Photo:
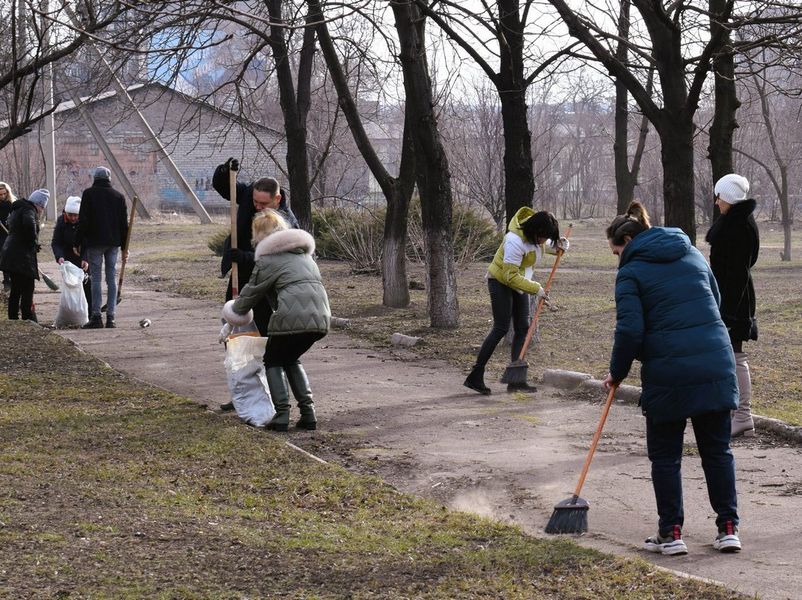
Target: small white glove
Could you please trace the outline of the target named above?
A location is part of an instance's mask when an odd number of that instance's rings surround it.
[[[227,321],[222,327],[219,334],[218,343],[225,343],[227,340],[232,330],[232,327]]]
[[[549,302],[549,297],[548,293],[542,285],[541,286],[536,293],[536,297],[539,302],[542,299],[548,306]]]
[[[561,250],[562,252],[567,253],[569,249],[570,245],[568,238],[564,237],[560,237],[555,246],[557,250]]]

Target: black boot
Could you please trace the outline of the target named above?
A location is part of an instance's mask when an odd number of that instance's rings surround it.
[[[289,423],[289,392],[282,367],[270,367],[265,371],[272,400],[276,413],[272,420],[266,425],[266,429],[277,431],[287,431]]]
[[[103,323],[100,315],[91,315],[89,322],[82,326],[82,329],[94,329],[103,328]]]
[[[296,423],[294,427],[307,430],[316,430],[317,423],[312,393],[310,385],[307,376],[303,367],[300,363],[284,367],[290,387],[295,398],[302,417]]]
[[[475,365],[464,382],[464,386],[476,391],[484,395],[491,395],[491,389],[486,386],[484,382],[484,372],[485,368],[482,366]]]

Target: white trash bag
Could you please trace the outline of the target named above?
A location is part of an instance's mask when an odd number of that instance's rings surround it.
[[[55,328],[80,327],[88,322],[88,303],[83,289],[84,271],[69,261],[64,261],[59,267],[62,279],[61,293],[58,310],[54,324]]]
[[[247,423],[256,427],[262,427],[272,419],[276,412],[270,396],[263,359],[267,338],[248,335],[228,337],[226,352],[225,365],[232,402],[239,417]]]

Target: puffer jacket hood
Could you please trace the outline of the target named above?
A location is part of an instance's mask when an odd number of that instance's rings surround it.
[[[619,266],[622,267],[632,260],[640,260],[658,263],[666,263],[675,261],[687,254],[691,246],[690,240],[681,229],[673,228],[654,227],[634,237],[631,242],[627,244],[621,255]]]
[[[521,207],[515,214],[511,220],[508,227],[508,231],[514,233],[526,241],[523,233],[521,227],[525,222],[535,214],[535,211],[529,207]]]

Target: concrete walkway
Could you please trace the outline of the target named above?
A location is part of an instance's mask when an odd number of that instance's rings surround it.
[[[533,535],[540,536],[556,502],[570,496],[598,419],[603,398],[577,397],[555,387],[541,386],[537,393],[508,395],[500,384],[490,383],[495,393],[485,398],[460,386],[464,375],[450,366],[412,359],[400,360],[388,353],[367,348],[338,332],[333,332],[310,351],[304,360],[315,393],[321,429],[317,432],[290,432],[285,439],[308,451],[353,468],[377,473],[401,490],[433,498],[449,506],[516,523]],[[641,541],[656,530],[656,514],[644,441],[643,420],[635,406],[615,404],[581,496],[590,501],[590,532],[577,541],[605,551],[649,560],[662,567],[722,582],[734,589],[766,598],[802,598],[802,556],[796,543],[802,511],[802,464],[799,447],[763,436],[735,443],[744,552],[737,555],[722,555],[712,549],[715,527],[697,454],[689,446],[684,466],[686,515],[685,538],[691,552],[685,557],[663,557],[641,551]],[[57,332],[122,372],[185,396],[212,408],[229,400],[223,365],[223,348],[218,343],[219,305],[126,287],[115,330],[69,330]],[[59,294],[38,288],[36,299],[41,323],[53,323]],[[137,323],[147,317],[153,324],[143,330]]]

